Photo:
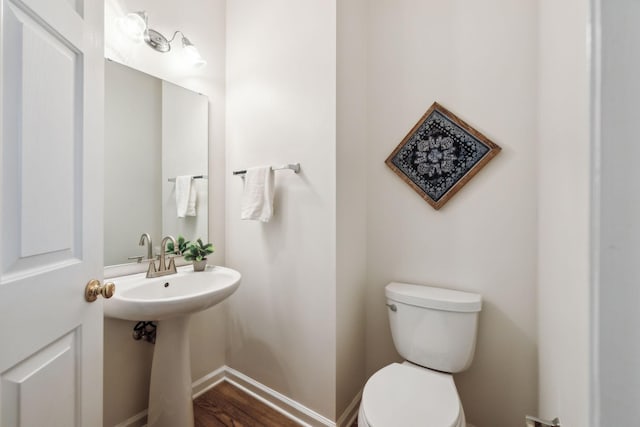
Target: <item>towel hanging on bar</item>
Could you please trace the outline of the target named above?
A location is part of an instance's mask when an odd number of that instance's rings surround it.
[[[195,187],[192,182],[194,177],[186,175],[187,176],[180,176],[176,177],[175,193],[177,212],[177,218],[183,218],[187,216],[197,216],[196,205],[197,193]]]
[[[274,173],[272,168],[268,166],[250,168],[247,170],[241,202],[241,214],[240,216],[242,220],[258,220],[262,222],[269,222],[273,215],[274,183]]]

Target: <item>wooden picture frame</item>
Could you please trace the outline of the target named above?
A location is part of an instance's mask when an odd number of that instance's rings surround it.
[[[437,211],[454,195],[494,157],[500,152],[502,148],[438,103],[434,103],[388,157],[385,162],[394,172]]]

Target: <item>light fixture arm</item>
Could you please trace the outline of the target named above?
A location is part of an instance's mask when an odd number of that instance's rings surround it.
[[[186,39],[186,37],[182,31],[180,30],[176,30],[171,38],[171,39],[168,40],[169,43],[173,42],[177,34],[180,33],[183,39]]]
[[[172,43],[175,39],[177,34],[179,33],[181,35],[182,47],[193,46],[194,46],[192,42],[189,40],[181,30],[176,30],[173,35],[168,41],[168,43]]]

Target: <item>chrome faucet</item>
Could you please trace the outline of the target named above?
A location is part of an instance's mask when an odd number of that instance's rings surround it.
[[[166,254],[166,244],[168,240],[172,241],[175,249],[177,246],[177,242],[173,236],[167,235],[169,236],[164,237],[161,243],[161,247],[160,251],[158,268],[156,269],[155,261],[151,260],[149,266],[146,277],[151,278],[163,276],[177,273],[174,257],[169,257],[169,264],[167,267],[165,258]]]
[[[144,246],[146,240],[148,246],[147,249],[147,258],[145,259],[152,260],[153,258],[152,240],[149,233],[143,233],[140,238],[139,242],[139,246]]]

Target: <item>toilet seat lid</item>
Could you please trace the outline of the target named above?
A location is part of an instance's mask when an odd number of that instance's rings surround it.
[[[416,427],[434,426],[441,427],[453,427],[459,424],[461,409],[459,398],[451,375],[403,364],[393,363],[378,371],[367,381],[363,393],[362,402],[364,414],[369,425],[373,427],[387,427],[391,426]]]

